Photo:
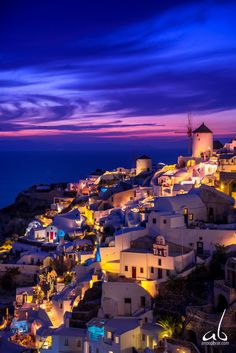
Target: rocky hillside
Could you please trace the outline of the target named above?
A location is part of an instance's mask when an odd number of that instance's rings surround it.
[[[2,239],[16,233],[20,235],[24,234],[26,226],[33,217],[38,214],[42,214],[47,206],[46,202],[43,202],[43,200],[35,200],[30,198],[30,197],[23,194],[19,194],[14,204],[0,210],[0,235],[1,239]]]
[[[25,191],[20,193],[17,197],[14,204],[11,205],[0,210],[0,240],[5,238],[14,234],[23,235],[28,224],[34,217],[35,215],[39,215],[44,213],[47,208],[49,208],[55,197],[60,197],[65,196],[66,192],[66,183],[59,184],[53,184],[45,186],[34,186]]]

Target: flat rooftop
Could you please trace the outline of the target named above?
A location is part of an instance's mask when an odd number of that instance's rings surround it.
[[[123,250],[122,252],[137,253],[149,254],[148,253],[152,254],[153,252],[152,248],[146,249],[144,245],[142,248],[141,244],[143,240],[143,244],[145,244],[148,238],[149,241],[152,240],[152,245],[155,244],[155,240],[154,238],[145,236],[137,239],[133,242],[133,246],[131,248]],[[192,249],[169,241],[165,241],[166,245],[168,245],[169,255],[167,256],[173,256],[171,257],[179,256],[183,254],[185,254],[191,251]]]
[[[107,272],[108,283],[109,282],[120,282],[133,283],[137,283],[137,280],[132,278],[127,278],[124,276],[120,276],[116,274]]]

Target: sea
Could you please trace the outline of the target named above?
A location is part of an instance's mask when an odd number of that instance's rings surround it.
[[[86,176],[97,168],[109,170],[119,167],[123,167],[130,168],[135,166],[135,159],[142,154],[148,154],[152,159],[153,163],[175,163],[178,156],[185,153],[185,148],[167,147],[160,148],[125,150],[112,150],[78,151],[77,150],[69,151],[0,151],[0,209],[13,203],[18,193],[33,185],[38,184],[64,182],[76,182],[80,179],[86,178]]]

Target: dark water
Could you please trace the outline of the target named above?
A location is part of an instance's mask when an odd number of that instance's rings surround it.
[[[162,162],[167,163],[171,163],[175,162],[178,155],[184,153],[183,148],[170,148],[153,149],[149,150],[137,149],[130,151],[48,151],[23,152],[25,151],[14,152],[0,151],[0,208],[8,205],[12,203],[19,192],[26,189],[30,186],[39,183],[70,182],[75,182],[85,177],[96,168],[109,169],[121,166],[126,167],[134,167],[135,163],[135,158],[144,153],[152,157],[153,163]]]

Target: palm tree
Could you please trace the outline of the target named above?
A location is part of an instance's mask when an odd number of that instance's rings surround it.
[[[181,319],[177,317],[171,316],[166,316],[158,321],[157,320],[157,324],[163,328],[163,330],[160,334],[160,339],[162,339],[166,337],[175,337],[179,335],[183,327],[183,324]]]

